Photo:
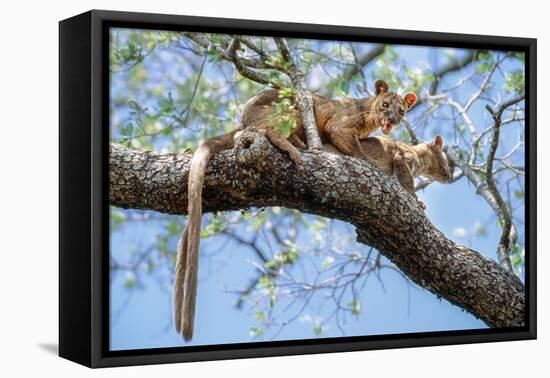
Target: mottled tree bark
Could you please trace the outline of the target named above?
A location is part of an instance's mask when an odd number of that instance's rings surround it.
[[[478,317],[492,327],[516,327],[525,325],[525,299],[524,286],[516,276],[500,267],[497,263],[473,250],[457,244],[447,238],[437,229],[417,206],[413,197],[402,189],[394,178],[386,176],[367,162],[326,152],[311,153],[303,152],[301,166],[294,165],[287,156],[274,147],[260,134],[246,131],[237,136],[235,149],[222,152],[210,162],[205,183],[203,203],[205,211],[246,209],[252,207],[281,206],[348,222],[356,226],[358,241],[374,247],[390,260],[414,282]],[[187,180],[191,154],[161,154],[132,149],[113,144],[110,148],[110,201],[112,205],[124,208],[145,209],[174,214],[185,214],[187,207]]]

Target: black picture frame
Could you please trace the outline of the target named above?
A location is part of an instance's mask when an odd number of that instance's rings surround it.
[[[536,39],[396,30],[215,18],[93,10],[60,22],[59,27],[59,105],[60,129],[59,140],[60,172],[59,213],[59,356],[90,367],[100,367],[256,357],[457,344],[532,339],[536,337]],[[324,39],[456,47],[516,50],[526,53],[526,251],[526,326],[521,328],[474,330],[268,342],[120,351],[108,351],[108,255],[109,251],[108,192],[108,29],[117,26],[154,29],[195,31]]]

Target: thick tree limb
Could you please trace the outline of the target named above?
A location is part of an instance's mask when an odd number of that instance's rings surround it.
[[[358,241],[377,248],[414,282],[477,316],[491,326],[502,327],[515,327],[525,325],[525,303],[524,286],[516,276],[500,267],[497,263],[468,248],[455,243],[444,236],[416,205],[414,199],[400,187],[396,180],[386,176],[367,162],[328,153],[302,153],[302,165],[296,166],[260,134],[245,131],[236,137],[236,149],[222,152],[210,162],[205,183],[203,203],[206,211],[244,209],[252,207],[281,206],[348,222],[356,226]],[[117,207],[155,210],[163,213],[184,214],[187,208],[187,181],[191,154],[161,154],[125,148],[113,143],[110,148],[110,203]]]

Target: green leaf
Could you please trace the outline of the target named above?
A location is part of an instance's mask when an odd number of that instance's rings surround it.
[[[328,268],[334,261],[335,260],[333,256],[327,256],[321,265],[321,269],[324,270]]]
[[[349,81],[341,81],[339,85],[339,90],[340,88],[341,92],[347,95],[349,91],[350,84]]]
[[[161,131],[161,134],[165,136],[169,136],[173,132],[174,128],[170,126],[166,126],[168,127],[164,127]]]
[[[147,272],[150,273],[154,271],[155,266],[154,262],[149,256],[146,261]]]
[[[397,55],[396,53],[390,45],[386,45],[385,48],[385,52],[387,55],[389,59],[393,61],[397,59]]]
[[[513,257],[511,261],[514,267],[517,267],[521,265],[522,261],[522,257],[518,255],[517,255]]]
[[[256,327],[251,327],[249,330],[250,336],[255,337],[262,335],[264,332],[264,330]]]
[[[127,137],[132,135],[134,128],[134,126],[132,122],[128,122],[128,123],[121,127],[119,131],[121,135]]]
[[[523,62],[525,61],[525,54],[522,52],[513,52],[512,55]]]
[[[298,252],[294,251],[290,251],[287,253],[287,257],[286,262],[288,264],[292,264],[297,260],[299,255]]]
[[[180,231],[180,228],[176,221],[170,221],[169,223],[168,221],[167,230],[168,234],[173,235],[179,235]]]
[[[118,210],[112,210],[111,213],[111,221],[118,224],[123,222],[126,220],[126,216],[125,215],[122,211]]]
[[[259,279],[258,283],[261,288],[270,288],[274,287],[274,283],[272,278],[270,276],[266,275],[262,275]]]
[[[488,60],[492,58],[491,54],[487,52],[481,52],[478,54],[478,58],[481,60]]]
[[[156,240],[156,245],[157,249],[161,255],[167,255],[168,251],[168,236],[164,235],[157,235]]]
[[[485,227],[484,227],[480,224],[476,224],[475,227],[474,231],[474,235],[480,237],[485,237],[489,234],[488,233]]]
[[[256,311],[254,315],[254,319],[256,320],[260,320],[260,321],[265,319],[265,314],[261,311]]]
[[[476,73],[481,74],[489,70],[490,66],[490,63],[486,62],[479,64],[475,69]]]
[[[294,89],[291,87],[285,87],[279,90],[279,98],[282,99],[287,98],[289,99],[294,97],[295,93]]]
[[[133,272],[129,271],[126,274],[125,280],[124,283],[124,287],[128,289],[131,289],[135,287],[137,283],[137,278]]]
[[[524,93],[525,89],[525,74],[523,70],[515,70],[510,73],[505,75],[505,79],[504,90],[507,92],[514,92],[520,94]]]
[[[175,103],[172,97],[172,95],[170,91],[167,98],[161,98],[158,103],[160,108],[160,111],[164,113],[170,113],[174,110],[175,106]]]
[[[141,107],[136,101],[131,99],[132,100],[128,100],[127,104],[130,108],[135,110],[138,111],[142,111],[143,109]]]
[[[359,301],[355,299],[352,299],[348,304],[351,310],[354,315],[359,315],[361,312],[361,305]]]
[[[295,119],[281,118],[274,126],[282,135],[285,139],[289,137],[292,132],[292,130],[296,127],[296,123]]]

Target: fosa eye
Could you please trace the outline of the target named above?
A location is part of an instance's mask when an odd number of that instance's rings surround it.
[[[388,108],[389,104],[388,102],[383,102],[382,107],[384,108]]]
[[[401,110],[400,108],[399,113],[402,117],[404,114],[404,110],[402,109]]]

